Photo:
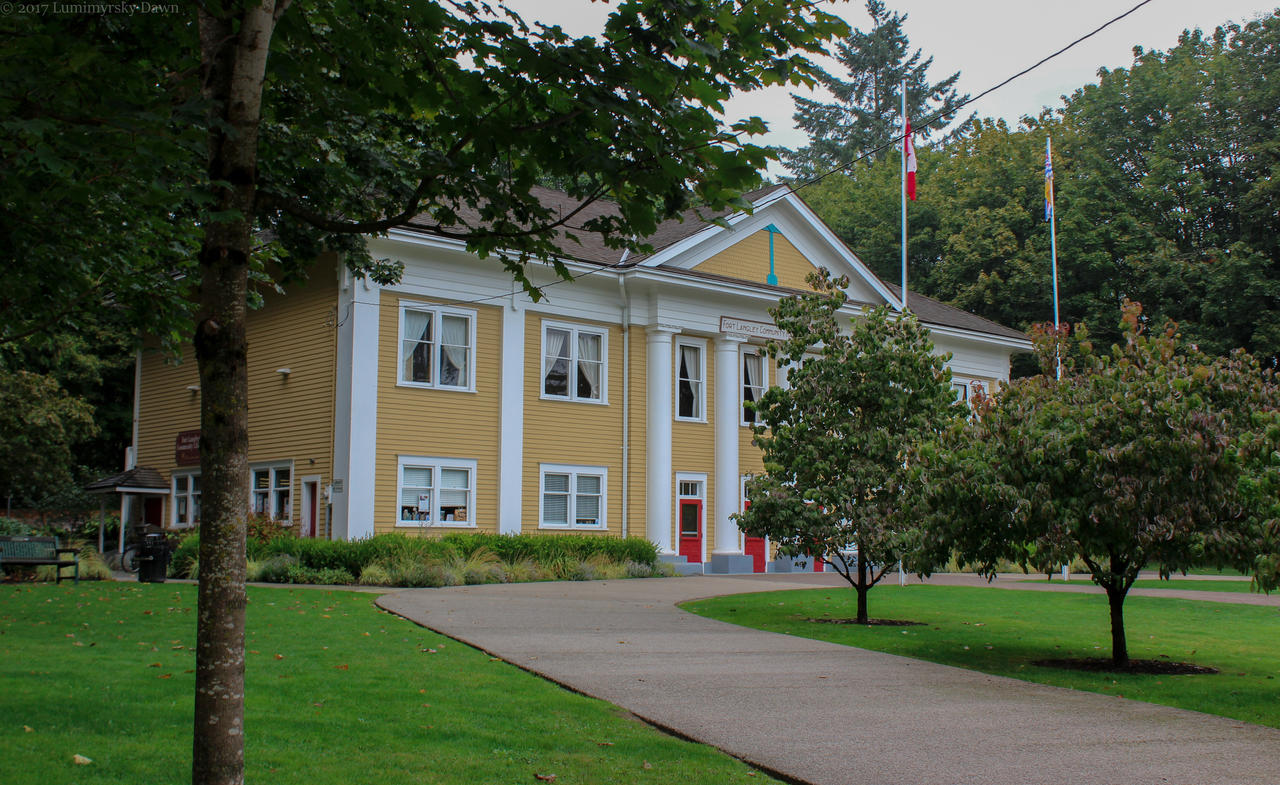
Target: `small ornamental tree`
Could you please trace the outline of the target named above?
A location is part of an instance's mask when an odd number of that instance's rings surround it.
[[[1071,339],[1041,331],[1035,338],[1043,375],[1016,380],[978,407],[977,415],[913,455],[913,505],[927,529],[920,569],[953,553],[991,577],[1002,559],[1045,572],[1078,557],[1107,594],[1110,608],[1113,666],[1129,666],[1123,615],[1123,603],[1141,568],[1156,567],[1164,577],[1201,565],[1254,569],[1269,511],[1263,488],[1270,487],[1258,424],[1275,413],[1280,396],[1270,377],[1244,352],[1214,359],[1179,341],[1173,324],[1154,334],[1145,329],[1138,304],[1125,303],[1122,324],[1125,343],[1097,353],[1081,326]],[[1061,380],[1053,378],[1054,347],[1063,344],[1064,368]]]
[[[892,314],[887,308],[873,308],[852,321],[851,329],[841,329],[839,311],[846,302],[847,279],[833,279],[825,272],[809,276],[815,292],[783,300],[772,312],[778,326],[791,337],[769,345],[768,353],[787,369],[786,385],[770,388],[754,406],[757,412],[754,441],[764,452],[765,474],[748,481],[749,509],[737,517],[742,528],[751,536],[768,536],[784,556],[810,555],[831,565],[857,591],[857,622],[868,623],[867,593],[903,555],[903,548],[916,540],[898,502],[908,447],[924,435],[943,428],[960,416],[943,356],[935,354],[927,330],[911,315]]]

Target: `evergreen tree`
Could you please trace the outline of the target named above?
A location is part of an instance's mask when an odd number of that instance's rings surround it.
[[[906,80],[908,116],[922,120],[938,115],[949,118],[969,96],[957,94],[955,87],[959,71],[933,85],[926,79],[933,57],[924,58],[920,49],[911,52],[903,25],[908,15],[890,12],[881,0],[867,0],[866,7],[873,23],[869,32],[857,29],[846,39],[836,43],[836,57],[850,75],[847,81],[821,70],[817,80],[836,98],[829,104],[793,94],[796,110],[793,116],[798,126],[809,135],[809,146],[782,152],[783,161],[794,174],[803,178],[840,166],[883,144],[900,134],[901,85]],[[914,129],[924,140],[933,135],[935,126],[920,125]],[[944,139],[963,133],[969,124],[967,120],[948,133]]]

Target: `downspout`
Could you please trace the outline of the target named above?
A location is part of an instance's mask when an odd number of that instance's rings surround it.
[[[629,293],[626,284],[625,272],[618,276],[619,289],[622,300],[623,360],[622,445],[622,486],[621,535],[624,539],[628,536],[629,484],[629,441],[630,437],[629,420],[630,386],[630,334],[631,306]],[[619,264],[624,262],[629,254],[629,250],[625,250]]]

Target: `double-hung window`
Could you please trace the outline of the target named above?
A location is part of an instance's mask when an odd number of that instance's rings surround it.
[[[433,388],[467,390],[474,389],[475,312],[448,308],[402,303],[400,313],[400,335],[399,382],[404,385]]]
[[[420,526],[474,527],[475,488],[476,464],[475,460],[408,456],[401,456],[399,460],[398,503],[397,526]]]
[[[703,345],[677,341],[676,345],[677,391],[677,404],[676,415],[678,419],[705,421],[705,367]]]
[[[540,528],[606,529],[605,501],[607,469],[602,467],[543,464],[541,470]]]
[[[742,424],[747,425],[754,425],[758,419],[757,412],[745,405],[749,402],[753,403],[759,401],[767,385],[765,377],[767,367],[763,356],[759,351],[751,350],[742,352]]]
[[[251,467],[251,496],[252,512],[275,520],[286,521],[291,520],[291,463],[255,465]]]
[[[607,357],[607,333],[603,330],[549,322],[543,324],[542,397],[547,398],[601,403],[606,401]]]
[[[174,473],[172,480],[173,503],[172,518],[172,526],[176,528],[186,528],[197,526],[200,522],[201,498],[201,478],[198,472]]]

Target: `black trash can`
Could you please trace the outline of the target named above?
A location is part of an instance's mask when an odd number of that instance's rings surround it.
[[[167,568],[170,557],[168,542],[164,535],[160,533],[149,533],[144,536],[143,543],[137,558],[139,565],[138,574],[140,582],[165,582],[167,575]]]

